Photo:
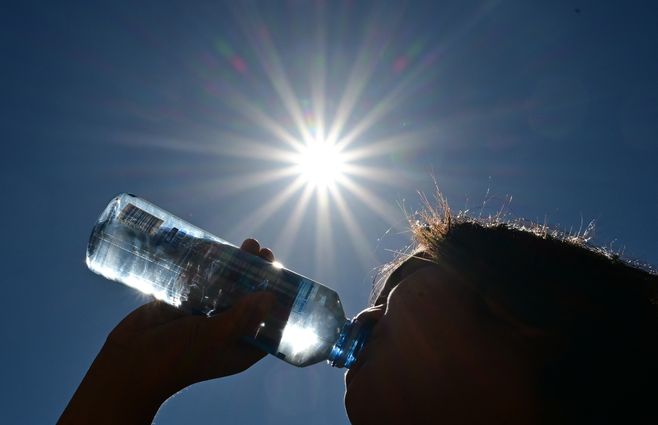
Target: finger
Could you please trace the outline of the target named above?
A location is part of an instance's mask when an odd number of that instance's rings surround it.
[[[177,364],[180,371],[179,387],[183,387],[195,382],[238,373],[248,368],[266,355],[263,351],[244,342],[240,337],[247,336],[254,336],[261,322],[265,321],[275,302],[275,296],[271,293],[260,292],[247,295],[226,311],[209,318],[198,316],[192,316],[176,321],[175,325],[179,334],[188,336],[187,355]],[[170,330],[169,335],[175,334]],[[182,336],[179,340],[186,340]]]
[[[274,253],[268,248],[261,248],[258,255],[265,260],[270,262],[274,262]]]
[[[268,355],[267,353],[243,341],[236,341],[237,346],[230,352],[226,354],[222,362],[209,362],[211,378],[229,376],[244,371],[263,358]]]
[[[267,355],[267,353],[243,341],[237,340],[230,348],[219,351],[212,350],[207,353],[208,357],[196,365],[202,365],[196,377],[187,380],[191,383],[233,375],[241,372],[247,369]]]
[[[122,329],[122,331],[136,331],[151,328],[178,319],[187,315],[187,314],[161,301],[156,300],[143,305],[136,309],[123,319],[115,329]]]
[[[244,240],[240,248],[245,251],[250,253],[254,255],[258,255],[260,251],[260,245],[259,243],[256,239],[250,238]]]

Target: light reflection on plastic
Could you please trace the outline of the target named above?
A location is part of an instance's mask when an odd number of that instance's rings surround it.
[[[283,268],[283,264],[277,261],[273,261],[275,262],[272,262],[272,266],[278,269]]]
[[[289,346],[293,355],[304,351],[316,345],[319,341],[317,334],[310,329],[298,325],[288,324],[285,328],[282,337],[282,342]]]
[[[125,279],[125,284],[136,289],[146,295],[151,295],[158,300],[164,301],[176,307],[180,307],[181,301],[179,297],[177,297],[172,299],[167,297],[167,294],[165,290],[155,290],[152,283],[143,279],[131,274],[123,278]]]

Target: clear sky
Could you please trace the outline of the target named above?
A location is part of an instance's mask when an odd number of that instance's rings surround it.
[[[0,7],[0,133],[2,148],[3,295],[0,366],[4,391],[0,401],[1,424],[43,424],[55,422],[112,327],[146,298],[88,272],[83,261],[88,235],[98,214],[116,192],[133,192],[234,243],[253,235],[272,248],[286,266],[337,289],[350,316],[366,305],[374,268],[408,243],[402,206],[412,213],[419,206],[417,189],[432,195],[434,176],[454,209],[487,216],[505,207],[510,216],[528,218],[576,232],[595,219],[598,227],[593,242],[658,265],[658,168],[658,29],[654,2],[568,1],[464,1],[392,2],[288,0],[258,2],[25,2]],[[342,402],[342,372],[322,364],[300,370],[270,357],[240,376],[193,386],[168,401],[156,418],[157,424],[347,424]],[[342,174],[328,187],[310,184],[295,158],[313,142],[341,148]]]

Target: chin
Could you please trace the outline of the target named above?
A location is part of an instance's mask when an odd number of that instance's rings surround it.
[[[416,422],[409,422],[407,415],[401,415],[393,409],[389,409],[387,405],[392,400],[375,400],[371,397],[361,399],[354,391],[346,391],[345,398],[345,405],[350,424],[355,425],[385,425],[389,424],[394,425],[406,424],[410,425]]]
[[[376,424],[381,425],[391,423],[396,423],[389,415],[386,414],[382,402],[389,402],[379,390],[378,382],[367,379],[367,375],[364,370],[360,370],[359,375],[354,377],[345,391],[344,402],[347,415],[352,425],[369,425]],[[403,421],[397,423],[404,423]]]
[[[371,424],[376,422],[376,418],[375,418],[367,412],[368,407],[352,397],[352,393],[350,391],[346,391],[344,402],[347,415],[351,425],[366,425]]]
[[[362,425],[372,423],[374,420],[368,411],[371,407],[372,400],[369,399],[367,386],[361,385],[363,383],[356,377],[351,381],[349,386],[346,385],[344,400],[345,407],[349,420],[352,425]]]

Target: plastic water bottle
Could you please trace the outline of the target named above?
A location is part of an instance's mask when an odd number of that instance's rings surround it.
[[[211,316],[227,309],[246,294],[257,291],[269,291],[275,295],[276,302],[268,318],[262,322],[254,335],[246,340],[263,350],[295,366],[303,367],[325,360],[335,367],[351,367],[361,350],[370,330],[367,326],[346,319],[339,297],[335,291],[312,280],[249,253],[170,214],[145,200],[129,194],[121,194],[111,201],[101,215],[92,231],[86,255],[86,263],[91,270],[107,278],[124,284],[191,313]]]

